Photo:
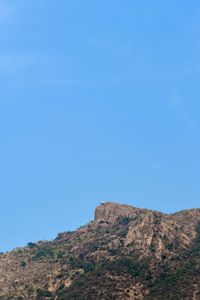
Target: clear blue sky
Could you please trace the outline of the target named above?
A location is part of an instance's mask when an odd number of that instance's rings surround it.
[[[58,232],[74,229],[92,219],[94,209],[101,200],[114,201],[170,212],[193,207],[200,207],[200,72],[200,2],[181,0],[156,1],[114,0],[0,0],[0,196],[1,206],[0,229],[0,251],[4,251],[31,241],[53,238]]]

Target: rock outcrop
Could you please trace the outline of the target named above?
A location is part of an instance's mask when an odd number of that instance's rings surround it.
[[[101,222],[99,221],[105,222],[112,223],[114,222],[121,217],[132,217],[136,216],[139,212],[140,210],[132,206],[128,205],[124,205],[116,203],[110,202],[105,202],[103,203],[95,209],[95,221]]]

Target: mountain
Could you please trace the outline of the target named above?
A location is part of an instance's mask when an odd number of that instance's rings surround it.
[[[155,211],[114,203],[106,202],[96,208],[94,220],[73,232],[60,233],[54,241],[40,241],[36,243],[29,243],[25,248],[17,248],[10,252],[0,254],[0,300],[12,299],[21,300],[43,299],[72,300],[157,300],[187,300],[200,300],[200,209],[186,210],[172,214],[165,214]]]

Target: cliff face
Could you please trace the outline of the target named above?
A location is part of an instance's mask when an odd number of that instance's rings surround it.
[[[133,217],[140,213],[139,212],[140,210],[128,205],[121,205],[117,203],[108,202],[104,202],[106,203],[103,203],[95,209],[95,221],[100,222],[105,222],[112,223],[116,221],[119,217]]]
[[[97,207],[95,211],[95,222],[104,223],[111,226],[121,220],[128,223],[128,229],[125,241],[126,246],[134,242],[134,250],[143,255],[150,255],[153,246],[154,248],[154,253],[159,260],[161,258],[161,254],[165,249],[168,244],[176,244],[176,241],[179,240],[179,250],[184,251],[192,242],[196,237],[197,233],[196,231],[197,221],[199,218],[200,214],[199,210],[192,210],[179,213],[172,215],[163,214],[159,212],[136,208],[128,205],[122,205],[115,203],[106,202]]]
[[[0,298],[5,300],[12,299],[57,299],[102,300],[106,299],[141,300],[200,299],[200,210],[196,209],[184,211],[169,215],[154,211],[136,208],[131,206],[107,202],[97,207],[95,211],[95,220],[75,231],[62,233],[53,241],[48,242],[30,243],[25,248],[18,248],[8,253],[0,255]]]

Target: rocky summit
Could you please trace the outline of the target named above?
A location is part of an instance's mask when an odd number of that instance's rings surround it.
[[[54,241],[40,241],[36,243],[29,242],[25,248],[17,248],[10,252],[0,254],[0,299],[5,300],[11,299],[22,300],[40,299],[75,300],[118,300],[196,300],[200,300],[200,209],[186,210],[172,214],[165,214],[155,211],[136,208],[132,206],[106,202],[96,208],[94,220],[73,232],[60,233]]]

